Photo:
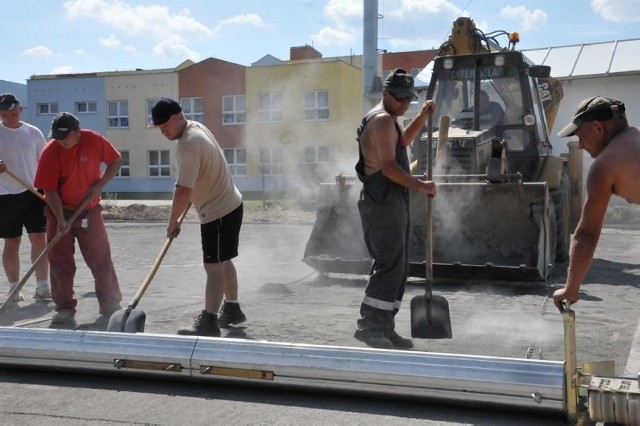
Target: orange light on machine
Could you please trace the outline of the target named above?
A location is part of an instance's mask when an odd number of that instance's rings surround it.
[[[515,45],[520,41],[519,33],[517,32],[513,32],[508,35],[509,42],[509,47],[513,50],[515,49]]]

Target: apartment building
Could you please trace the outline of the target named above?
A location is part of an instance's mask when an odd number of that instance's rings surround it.
[[[267,66],[253,66],[246,69],[247,107],[246,148],[248,166],[247,174],[252,177],[251,189],[261,191],[295,191],[308,194],[317,189],[319,182],[331,181],[337,173],[353,173],[353,167],[357,159],[357,146],[355,140],[355,131],[361,118],[362,92],[362,74],[360,69],[341,60],[295,60]]]
[[[150,108],[160,96],[178,97],[178,74],[180,67],[174,69],[140,70],[128,72],[104,72],[96,73],[32,76],[27,83],[30,122],[39,128],[45,135],[49,134],[51,122],[57,113],[65,111],[73,113],[79,118],[81,127],[94,130],[106,136],[122,154],[123,164],[117,176],[105,187],[105,191],[144,196],[171,193],[175,180],[171,162],[174,146],[158,133],[146,128],[150,118]],[[189,61],[181,66],[189,66],[193,64]]]
[[[352,174],[358,153],[354,134],[362,115],[362,71],[359,57],[325,58],[311,46],[292,47],[289,60],[280,60],[268,55],[248,67],[214,58],[208,58],[199,62],[186,61],[175,68],[164,69],[33,76],[27,81],[29,121],[48,134],[51,121],[58,112],[68,111],[78,115],[82,127],[95,130],[105,135],[123,154],[123,166],[118,175],[105,188],[106,192],[117,193],[119,198],[167,198],[172,194],[176,173],[174,159],[175,142],[166,140],[157,129],[147,129],[151,106],[159,97],[171,97],[180,101],[187,118],[201,122],[210,128],[223,148],[237,186],[246,197],[257,197],[266,192],[286,193],[290,196],[312,197],[321,182],[331,182],[336,174]]]

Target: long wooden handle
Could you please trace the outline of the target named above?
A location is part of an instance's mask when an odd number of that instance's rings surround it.
[[[425,247],[425,294],[428,299],[431,297],[433,284],[433,233],[432,227],[433,217],[433,202],[432,197],[427,196],[427,201]],[[441,116],[440,121],[436,159],[436,167],[437,173],[442,173],[444,164],[446,144],[450,120],[448,116]],[[433,128],[432,117],[430,114],[428,124],[428,161],[427,176],[428,180],[433,180]]]
[[[427,194],[427,204],[425,232],[425,292],[428,298],[430,298],[432,289],[432,283],[433,279],[432,275],[432,197]],[[433,180],[433,122],[432,113],[430,112],[428,117],[427,150],[427,180]]]
[[[446,158],[446,145],[448,137],[448,133],[450,122],[449,116],[442,116],[440,119],[440,123],[438,135],[438,139],[436,159],[436,174],[442,174],[444,170],[444,166]]]
[[[8,175],[18,182],[25,188],[41,199],[44,200],[44,195],[39,192],[31,185],[12,172],[12,171],[7,168],[6,167],[5,171]]]
[[[6,307],[13,298],[21,289],[33,273],[41,259],[46,256],[53,246],[61,239],[65,232],[60,230],[56,235],[48,244],[32,265],[25,275],[16,286],[12,289],[7,298],[0,308],[0,314],[4,311]],[[72,223],[75,221],[89,203],[93,197],[87,196],[80,205],[67,222]]]
[[[127,309],[131,309],[135,308],[146,291],[156,273],[174,238],[173,236],[169,236],[165,241],[150,270],[144,280],[142,284],[138,289],[135,295],[133,300]],[[186,216],[191,206],[191,202],[186,209],[178,219],[178,223],[181,224]]]

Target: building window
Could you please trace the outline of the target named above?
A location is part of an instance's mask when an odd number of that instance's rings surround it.
[[[283,115],[282,94],[278,93],[269,93],[265,94],[259,94],[259,122],[277,122],[283,120]]]
[[[151,112],[152,108],[159,99],[160,98],[156,98],[152,99],[147,99],[146,102],[146,110],[147,122],[148,124],[152,124],[152,116]]]
[[[108,128],[127,128],[129,123],[128,108],[128,101],[110,101],[107,103],[108,111]]]
[[[40,115],[57,114],[58,112],[58,104],[56,103],[41,103],[37,104],[37,114]]]
[[[260,172],[262,176],[268,176],[283,175],[283,169],[282,165],[283,161],[283,149],[280,147],[276,148],[261,148],[260,153]]]
[[[170,177],[170,150],[155,150],[153,151],[148,151],[148,173],[149,177]]]
[[[223,125],[244,124],[246,120],[245,101],[245,95],[231,95],[227,96],[222,96]]]
[[[224,155],[233,176],[246,176],[247,171],[246,156],[246,148],[228,148],[224,150]]]
[[[75,107],[75,112],[78,114],[95,114],[97,111],[97,103],[95,102],[76,102]]]
[[[186,119],[196,121],[202,123],[204,122],[203,105],[203,98],[199,97],[195,97],[189,98],[181,98],[180,101],[181,106]]]
[[[130,168],[129,151],[120,151],[122,163],[120,168],[115,176],[116,177],[130,177]]]
[[[328,146],[313,146],[309,147],[304,147],[304,163],[329,163],[329,150]]]
[[[329,106],[328,91],[323,90],[321,91],[304,92],[304,114],[305,120],[329,120]]]

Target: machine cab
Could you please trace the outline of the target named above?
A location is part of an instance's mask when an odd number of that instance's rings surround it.
[[[427,97],[435,100],[438,107],[433,120],[434,130],[437,130],[441,116],[449,116],[451,125],[447,145],[447,174],[455,173],[480,174],[485,172],[486,160],[491,148],[491,140],[497,137],[505,142],[508,153],[510,171],[521,173],[525,181],[535,179],[537,162],[532,160],[550,152],[545,114],[539,94],[537,78],[548,76],[548,67],[531,66],[519,51],[498,52],[437,57],[434,61]]]

